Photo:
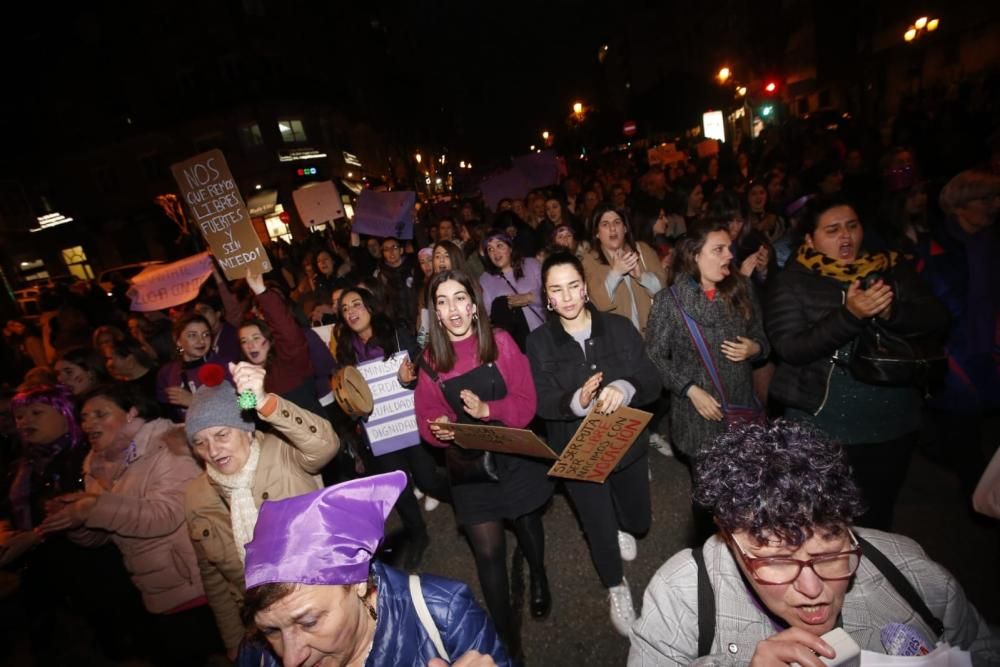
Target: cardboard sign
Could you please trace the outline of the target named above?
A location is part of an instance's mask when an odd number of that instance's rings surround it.
[[[212,272],[212,261],[210,253],[205,252],[168,264],[151,266],[132,278],[132,284],[127,293],[131,301],[131,311],[148,312],[174,307],[190,301],[196,297],[201,286]]]
[[[380,237],[393,237],[403,240],[413,239],[413,213],[417,195],[410,191],[376,192],[364,189],[359,196],[351,229],[357,233]]]
[[[257,234],[252,225],[249,213],[221,151],[215,149],[171,166],[172,173],[181,191],[181,197],[187,205],[195,225],[199,228],[224,272],[227,279],[232,280],[244,277],[248,268],[257,273],[265,273],[271,270],[271,264]]]
[[[603,483],[621,460],[652,418],[653,414],[627,407],[622,407],[609,415],[601,415],[592,411],[583,420],[580,426],[548,473],[549,475],[563,478]]]
[[[413,391],[400,385],[397,376],[399,367],[409,354],[403,350],[386,361],[379,359],[357,365],[357,369],[365,379],[371,390],[375,408],[363,424],[373,453],[377,456],[419,444],[420,438],[415,413]]]
[[[547,459],[556,459],[557,455],[535,434],[529,430],[487,425],[481,425],[446,423],[442,427],[454,430],[455,434],[455,444],[466,449],[477,449]]]
[[[648,162],[650,166],[662,165],[667,166],[676,162],[681,162],[687,160],[687,155],[683,152],[676,150],[672,144],[665,146],[659,146],[648,149],[647,154]]]
[[[296,208],[303,223],[310,227],[321,224],[330,223],[345,216],[343,205],[340,195],[333,181],[325,181],[301,187],[294,191],[292,195]]]
[[[715,139],[705,139],[697,144],[696,147],[697,154],[699,158],[705,158],[717,155],[719,154],[719,142]]]

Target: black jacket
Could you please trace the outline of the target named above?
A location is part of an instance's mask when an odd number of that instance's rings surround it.
[[[823,406],[837,351],[855,339],[865,327],[866,321],[855,317],[846,307],[846,284],[811,271],[792,258],[768,288],[765,303],[765,321],[767,333],[778,362],[775,375],[770,386],[770,394],[786,406],[798,408],[815,414]],[[894,296],[890,319],[883,324],[888,330],[905,335],[941,335],[947,330],[949,319],[948,311],[906,263],[899,263],[885,276],[892,284]]]
[[[591,315],[591,337],[586,341],[587,355],[565,330],[557,318],[553,318],[527,336],[527,351],[538,396],[537,415],[547,422],[549,446],[557,453],[561,453],[583,420],[569,408],[573,395],[594,373],[604,372],[602,387],[619,379],[631,383],[636,392],[629,406],[639,408],[652,402],[659,396],[661,385],[658,373],[646,354],[642,338],[629,319],[618,315],[598,311],[588,304]],[[643,446],[648,436],[644,432],[619,465],[625,466],[645,451]]]

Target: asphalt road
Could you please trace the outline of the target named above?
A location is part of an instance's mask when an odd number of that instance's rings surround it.
[[[600,665],[625,665],[629,641],[617,634],[610,624],[607,595],[594,570],[584,538],[566,496],[557,493],[544,518],[546,534],[546,562],[553,599],[552,613],[543,622],[531,619],[522,591],[528,587],[526,567],[515,566],[512,571],[521,574],[519,582],[512,574],[515,603],[520,607],[527,666]],[[897,506],[895,531],[917,539],[932,557],[954,573],[982,614],[995,626],[1000,626],[1000,523],[973,520],[953,474],[917,453],[910,467],[907,482]],[[643,590],[657,568],[672,554],[692,544],[693,530],[689,500],[690,486],[687,469],[676,460],[651,451],[653,522],[649,534],[639,542],[638,559],[624,566],[638,614],[641,609]],[[426,514],[432,541],[423,562],[422,571],[468,581],[482,602],[471,553],[465,540],[457,530],[450,507],[443,504],[435,511]],[[516,538],[508,531],[508,554],[513,554]],[[392,516],[389,528],[398,527],[398,520]]]

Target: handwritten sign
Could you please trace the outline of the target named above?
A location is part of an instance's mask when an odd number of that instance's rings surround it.
[[[420,438],[414,408],[413,391],[400,386],[397,376],[399,367],[408,357],[408,353],[403,350],[384,362],[380,359],[359,364],[357,368],[371,389],[374,402],[373,411],[363,424],[373,453],[377,456],[419,444]]]
[[[333,181],[325,181],[300,187],[292,193],[293,198],[296,208],[303,223],[310,227],[326,223],[331,223],[337,219],[345,217],[343,205],[338,191]]]
[[[535,434],[529,430],[487,425],[444,423],[443,427],[455,431],[455,443],[464,449],[477,449],[547,459],[556,459],[557,455]]]
[[[376,192],[369,190],[362,190],[359,196],[351,229],[357,233],[381,237],[395,237],[399,239],[413,239],[413,216],[416,194],[410,191]]]
[[[652,414],[623,406],[610,415],[600,415],[593,411],[584,418],[580,426],[548,473],[555,477],[603,483],[621,460],[652,418]]]
[[[134,277],[127,294],[131,300],[131,311],[150,312],[177,306],[196,298],[200,288],[212,271],[212,263],[211,256],[207,251],[169,264],[152,266]]]
[[[224,272],[227,279],[232,280],[245,276],[247,268],[260,273],[271,271],[271,264],[255,230],[252,225],[249,213],[221,151],[215,149],[171,166],[171,170],[196,225],[201,231]]]
[[[667,166],[676,162],[681,162],[687,159],[686,153],[676,150],[673,144],[669,144],[665,146],[658,146],[648,149],[647,154],[648,162],[650,166],[662,165]]]

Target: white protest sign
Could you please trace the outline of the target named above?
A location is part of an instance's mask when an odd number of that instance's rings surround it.
[[[373,396],[374,406],[372,413],[363,424],[373,452],[376,456],[419,444],[420,440],[415,414],[413,391],[400,385],[397,376],[399,367],[408,357],[408,352],[402,351],[385,361],[375,360],[357,365],[357,369],[368,384]]]
[[[148,312],[165,309],[186,303],[196,297],[202,284],[212,272],[212,261],[210,253],[204,252],[173,263],[148,268],[133,278],[133,283],[127,293],[131,301],[131,311]]]
[[[337,219],[345,217],[343,205],[340,195],[333,181],[325,181],[304,186],[294,191],[292,195],[295,205],[303,224],[310,227],[321,224],[330,223]]]

